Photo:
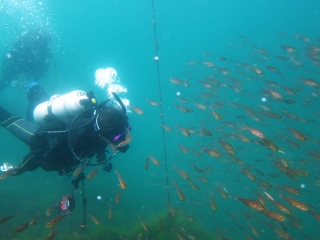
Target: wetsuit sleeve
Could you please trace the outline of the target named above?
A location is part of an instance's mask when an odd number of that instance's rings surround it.
[[[16,137],[28,145],[30,145],[30,140],[39,127],[35,122],[31,122],[14,115],[6,110],[0,106],[0,122],[1,126],[7,129]]]
[[[23,158],[17,168],[17,169],[13,175],[13,176],[17,176],[22,174],[23,172],[28,171],[32,171],[36,169],[40,166],[39,163],[39,157],[30,153],[28,155]]]

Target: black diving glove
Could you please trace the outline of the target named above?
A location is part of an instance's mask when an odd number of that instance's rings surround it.
[[[112,168],[112,163],[107,163],[105,164],[104,164],[102,168],[104,171],[111,172]]]
[[[118,147],[117,146],[117,150],[118,150],[123,153],[124,153],[129,149],[129,145],[124,145],[126,146]]]

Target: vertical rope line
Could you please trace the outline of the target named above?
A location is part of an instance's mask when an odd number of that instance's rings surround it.
[[[162,129],[163,145],[164,157],[164,161],[166,176],[166,183],[167,199],[169,205],[170,203],[170,198],[169,185],[168,170],[167,157],[167,153],[165,137],[165,131],[163,127]],[[155,59],[157,67],[157,75],[158,85],[160,104],[160,110],[161,124],[164,124],[163,102],[162,99],[162,91],[160,73],[160,68],[158,59]],[[154,0],[150,0],[152,1],[153,24],[155,46],[156,58],[158,57],[159,45],[157,38],[156,23]]]

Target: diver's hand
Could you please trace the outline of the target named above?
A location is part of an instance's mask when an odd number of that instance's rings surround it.
[[[111,163],[107,163],[109,164],[106,164],[103,166],[103,170],[109,172],[111,172],[112,168],[112,164]]]
[[[123,153],[124,153],[129,149],[129,145],[124,145],[126,146],[118,147],[117,146],[117,150],[118,150]]]

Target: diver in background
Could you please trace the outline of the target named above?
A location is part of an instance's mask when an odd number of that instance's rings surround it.
[[[14,83],[19,83],[19,79],[20,75],[24,75],[28,79],[38,82],[40,78],[44,76],[49,67],[52,58],[51,47],[51,37],[48,31],[39,29],[35,29],[31,30],[22,32],[19,36],[15,38],[11,44],[9,44],[3,55],[1,69],[2,71],[0,79],[0,90],[6,88],[9,84]]]
[[[121,109],[107,104],[109,100],[97,104],[92,92],[87,92],[79,91],[85,98],[80,100],[71,98],[71,105],[78,104],[84,107],[74,118],[67,115],[56,117],[64,110],[66,103],[56,99],[51,99],[43,104],[46,116],[40,119],[44,122],[39,125],[34,121],[28,121],[17,116],[0,107],[0,124],[23,142],[30,146],[30,153],[24,157],[18,167],[11,170],[10,175],[19,175],[26,171],[32,171],[40,167],[47,171],[56,171],[61,175],[71,174],[79,164],[89,164],[90,160],[95,156],[98,163],[104,163],[104,170],[110,171],[112,167],[111,163],[107,163],[111,158],[106,158],[105,150],[108,145],[112,145],[115,152],[112,156],[119,152],[125,152],[129,147],[128,143],[131,141],[130,134],[130,127],[128,123],[128,118],[126,114],[126,109],[121,100],[114,92],[113,95],[120,105]],[[28,97],[36,101],[38,97],[44,98],[47,95],[39,85],[36,84],[30,88]],[[54,111],[57,107],[53,104],[57,104],[59,108],[56,115]],[[30,107],[29,111],[34,111]]]

